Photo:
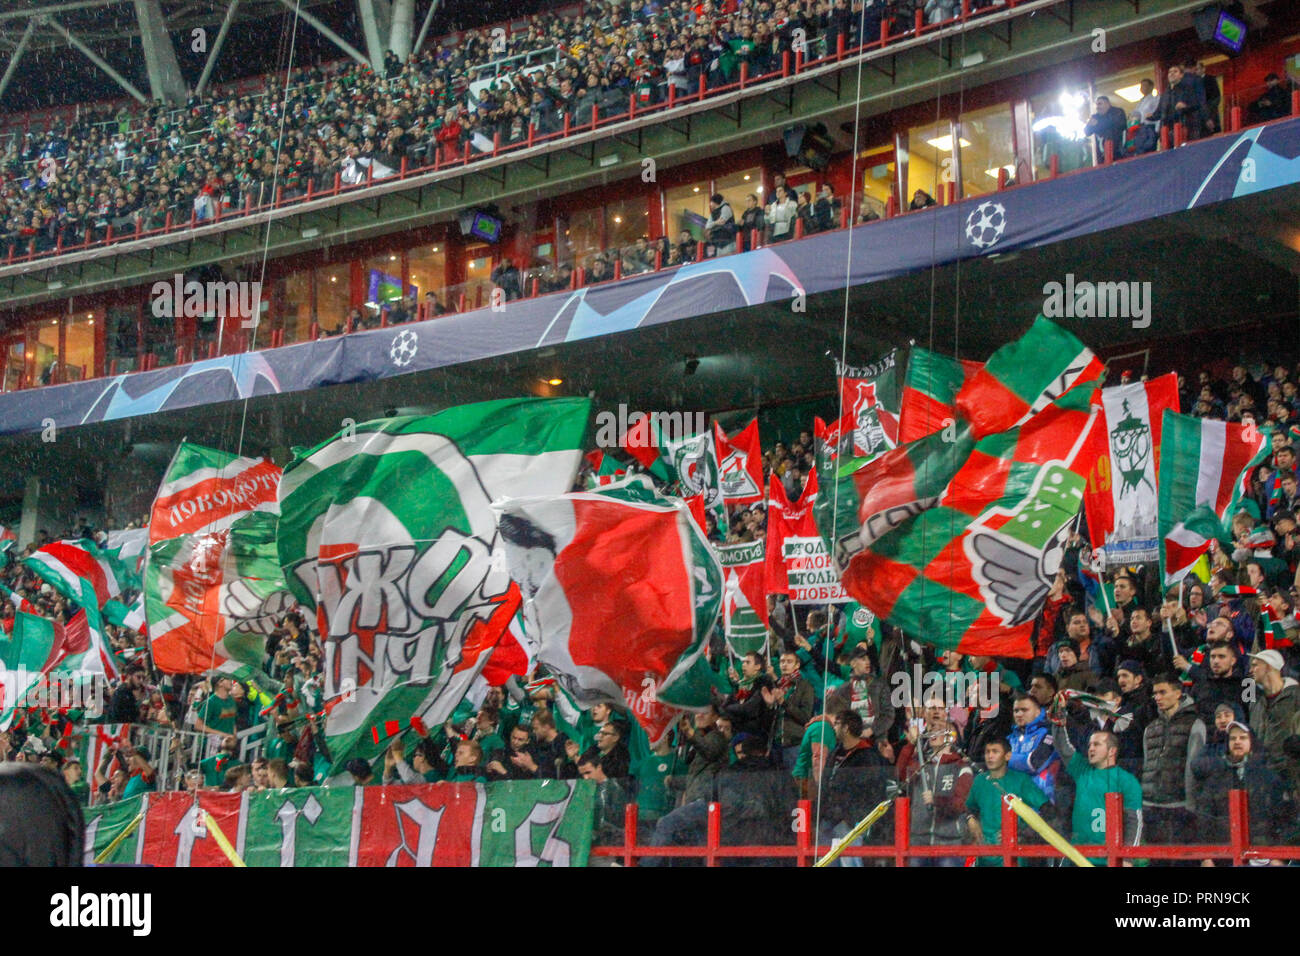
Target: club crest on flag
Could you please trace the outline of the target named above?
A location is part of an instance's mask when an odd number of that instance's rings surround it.
[[[748,453],[740,449],[733,448],[720,463],[720,483],[724,498],[741,498],[760,494],[760,490],[751,477],[748,466]]]
[[[973,522],[965,543],[972,574],[990,611],[998,616],[1006,627],[1014,627],[1032,620],[1062,563],[1071,525],[1079,509],[1082,498],[1083,479],[1058,461],[1041,469],[1030,492],[1014,510],[992,509]]]
[[[856,382],[851,410],[854,427],[854,448],[857,455],[868,455],[894,446],[887,433],[881,419],[882,407],[877,395],[877,387],[875,381],[864,380]]]
[[[702,493],[707,509],[719,505],[720,484],[715,455],[712,450],[708,432],[686,439],[672,450],[672,464],[682,484],[683,498]]]

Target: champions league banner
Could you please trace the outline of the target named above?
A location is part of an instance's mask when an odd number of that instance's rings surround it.
[[[0,395],[0,435],[36,432],[52,423],[60,428],[264,395],[290,393],[346,383],[361,383],[677,321],[705,321],[713,313],[844,288],[849,231],[839,231],[594,287],[509,303],[500,313],[489,308],[406,325],[137,373]],[[1070,176],[856,228],[850,284],[864,284],[983,255],[1032,248],[1300,182],[1300,120],[1292,120],[1094,170],[1082,177]],[[1253,161],[1253,177],[1240,175],[1246,160]]]

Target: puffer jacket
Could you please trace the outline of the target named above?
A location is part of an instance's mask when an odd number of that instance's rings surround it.
[[[1172,715],[1160,712],[1145,729],[1143,741],[1143,764],[1141,777],[1144,805],[1191,808],[1192,780],[1192,766],[1205,746],[1206,736],[1205,724],[1197,714],[1194,701],[1185,695]]]

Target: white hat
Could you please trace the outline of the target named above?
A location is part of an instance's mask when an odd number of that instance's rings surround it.
[[[1276,670],[1281,671],[1285,665],[1285,661],[1281,653],[1277,650],[1269,649],[1249,656],[1262,662]]]

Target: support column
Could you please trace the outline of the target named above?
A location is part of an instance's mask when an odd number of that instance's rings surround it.
[[[371,65],[365,56],[321,21],[307,11],[299,9],[293,0],[279,0],[279,2],[289,10],[294,13],[304,22],[311,26],[328,39],[349,56],[362,65]]]
[[[148,104],[149,99],[94,51],[54,19],[48,19],[47,24],[58,33],[71,45],[84,55],[130,95],[142,104]]]
[[[415,0],[393,0],[392,9],[392,20],[388,47],[404,62],[412,51],[412,39],[414,28]]]
[[[183,105],[188,97],[188,88],[180,69],[162,11],[160,0],[134,0],[135,8],[152,96],[170,105]]]
[[[18,64],[25,52],[36,25],[36,20],[33,18],[28,20],[23,34],[17,46],[10,57],[4,73],[0,80],[0,97],[2,97],[17,68]]]
[[[361,24],[371,67],[378,74],[383,74],[386,31],[382,30],[381,22],[382,16],[379,0],[356,0],[359,20]]]
[[[434,16],[440,5],[440,0],[431,0],[430,6],[423,21],[421,29],[414,45],[413,52],[418,53],[422,50]]]
[[[206,88],[212,72],[222,49],[231,24],[239,6],[241,0],[230,0],[217,36],[210,50],[203,70],[195,89],[196,95],[201,95]]]

